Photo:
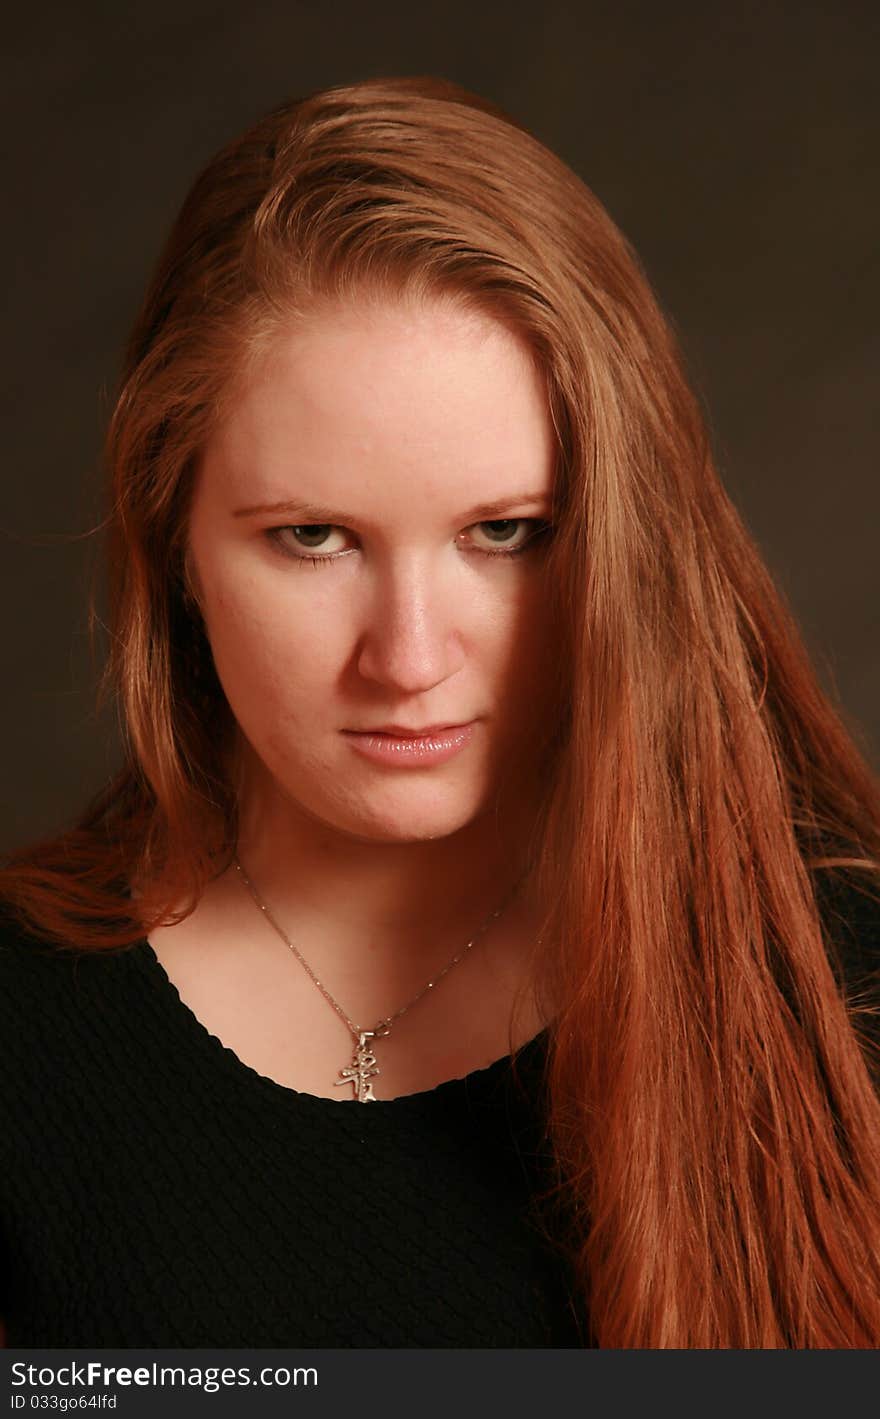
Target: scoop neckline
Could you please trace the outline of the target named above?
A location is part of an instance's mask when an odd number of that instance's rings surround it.
[[[181,996],[148,939],[144,937],[135,944],[148,971],[160,988],[170,1006],[186,1024],[192,1039],[208,1046],[213,1058],[240,1081],[249,1080],[268,1096],[291,1105],[317,1110],[322,1109],[344,1117],[361,1118],[363,1109],[346,1110],[345,1104],[357,1102],[314,1094],[285,1085],[249,1065],[205,1025]],[[515,1058],[519,1067],[524,1059],[536,1057],[549,1038],[550,1026],[546,1025],[514,1051],[464,1075],[445,1080],[430,1088],[396,1096],[390,1099],[375,1098],[371,1103],[373,1110],[380,1106],[379,1113],[412,1111],[416,1112],[447,1103],[456,1094],[482,1090],[504,1076]]]

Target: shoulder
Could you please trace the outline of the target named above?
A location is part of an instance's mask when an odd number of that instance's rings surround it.
[[[6,904],[0,903],[0,1037],[5,1042],[1,1053],[7,1056],[15,1040],[29,1045],[57,1038],[79,1018],[84,1018],[105,1006],[114,993],[114,985],[122,980],[126,970],[122,951],[77,948],[42,936],[24,926]]]
[[[71,1035],[71,987],[73,963],[69,954],[26,929],[6,907],[0,907],[0,1120],[7,1140],[25,1137],[31,1115],[42,1116],[47,1098],[54,1097],[66,1066]]]
[[[67,947],[34,934],[4,911],[0,916],[0,1173],[18,1168],[17,1151],[39,1158],[67,1148],[72,1129],[78,1138],[98,1127],[101,1117],[124,1115],[136,1088],[146,1048],[151,1044],[151,1002],[144,973],[141,952]],[[54,1132],[56,1142],[41,1140],[44,1131]],[[159,1057],[161,1041],[157,1040],[154,1054]],[[0,1211],[5,1193],[0,1183]]]
[[[70,995],[75,975],[75,954],[59,945],[36,935],[21,924],[8,907],[0,905],[0,1031],[4,1044],[2,1053],[7,1059],[17,1048],[32,1049],[43,1038],[49,1039],[58,1027],[59,1015]]]
[[[59,944],[40,937],[24,926],[6,904],[0,902],[0,1008],[4,1000],[8,1002],[10,994],[20,995],[31,987],[52,979],[69,966],[73,953]]]

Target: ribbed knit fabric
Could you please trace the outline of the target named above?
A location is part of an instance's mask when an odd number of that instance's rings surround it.
[[[298,1093],[256,1073],[205,1029],[182,1000],[146,941],[118,953],[71,953],[41,946],[6,926],[0,933],[0,1221],[4,1281],[0,1293],[9,1346],[548,1347],[581,1344],[566,1296],[566,1268],[529,1220],[529,1199],[540,1170],[538,1115],[527,1099],[537,1093],[547,1036],[540,1035],[517,1054],[520,1076],[534,1085],[525,1096],[514,1087],[508,1059],[429,1091],[365,1105]]]
[[[548,1172],[542,1134],[541,1084],[548,1034],[538,1036],[516,1056],[525,1094],[515,1087],[509,1058],[427,1092],[361,1105],[298,1093],[258,1074],[206,1030],[181,999],[146,941],[113,954],[64,951],[36,942],[6,922],[0,926],[0,1300],[9,1346],[146,1347],[577,1347],[586,1343],[570,1303],[568,1264],[540,1237],[529,1202]],[[827,898],[823,914],[850,977],[862,980],[880,964],[880,908],[858,891]]]

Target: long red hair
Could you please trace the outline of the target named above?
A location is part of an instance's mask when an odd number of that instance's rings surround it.
[[[548,915],[535,947],[533,979],[551,1029],[545,1106],[555,1171],[553,1236],[572,1261],[586,1339],[603,1347],[871,1347],[880,1345],[880,1104],[865,1016],[870,1009],[845,982],[819,910],[822,880],[880,888],[880,786],[843,711],[821,688],[793,618],[720,481],[674,339],[631,250],[593,195],[565,164],[495,106],[441,79],[380,79],[320,92],[275,111],[225,148],[196,180],[171,233],[131,339],[107,440],[110,643],[103,693],[117,696],[125,748],[122,770],[69,831],[6,856],[0,892],[24,923],[44,937],[92,949],[127,946],[167,919],[181,891],[189,911],[235,850],[237,807],[226,764],[236,732],[186,580],[185,551],[193,465],[207,432],[276,328],[342,298],[451,297],[505,322],[525,338],[544,373],[559,447],[556,528],[548,554],[564,654],[560,662],[560,716],[533,851]]]

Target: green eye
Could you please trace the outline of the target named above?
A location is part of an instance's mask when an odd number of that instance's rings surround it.
[[[343,532],[347,530],[333,524],[297,524],[265,529],[265,535],[290,561],[305,563],[316,567],[336,560],[354,549],[340,548],[326,552],[316,550],[324,547],[334,531]],[[489,558],[514,557],[529,549],[536,540],[545,536],[552,530],[551,524],[538,519],[509,518],[486,521],[473,525],[478,529],[490,529],[484,533],[490,543],[489,547],[476,545],[471,541],[464,544],[464,549]],[[525,532],[514,542],[518,531]],[[296,534],[292,540],[287,534]]]
[[[537,519],[513,518],[480,523],[478,527],[492,529],[499,534],[493,551],[479,546],[475,549],[491,557],[507,556],[512,557],[531,549],[538,540],[547,536],[552,530],[552,525],[548,522]],[[510,528],[523,529],[524,533],[514,545],[509,545],[512,540],[510,533]]]
[[[494,537],[498,535],[504,538],[508,534],[510,529],[515,529],[521,525],[522,519],[503,519],[480,523],[478,526],[482,529],[488,529],[491,536]]]
[[[334,560],[341,554],[339,549],[328,553],[320,552],[316,555],[310,554],[326,544],[327,538],[335,529],[333,524],[300,524],[267,529],[267,536],[292,560],[298,560],[313,563]],[[297,534],[293,541],[287,539],[284,534]],[[300,540],[303,536],[308,539],[304,542]]]

